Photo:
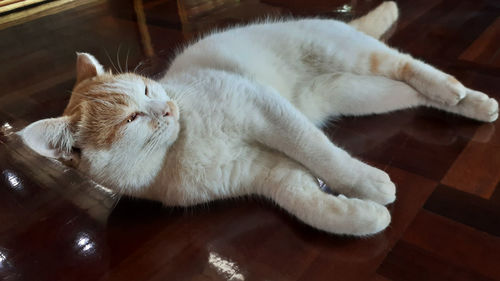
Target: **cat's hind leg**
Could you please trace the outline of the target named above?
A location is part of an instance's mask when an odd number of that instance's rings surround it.
[[[366,34],[377,39],[378,39],[395,23],[398,18],[399,13],[396,2],[391,1],[386,1],[381,4],[367,14],[348,23],[349,25]]]
[[[329,117],[346,116],[355,116],[384,113],[396,110],[408,108],[423,105],[427,100],[413,88],[402,82],[389,79],[384,77],[376,76],[358,75],[350,73],[330,73],[318,76],[302,84],[297,90],[295,96],[296,98],[291,102],[316,125],[321,126]]]
[[[412,87],[403,82],[379,76],[358,75],[349,73],[333,73],[320,75],[302,85],[299,89],[293,104],[318,126],[330,116],[355,116],[384,113],[392,111],[420,106],[432,107],[481,121],[492,122],[498,118],[498,104],[495,100],[480,92],[467,89],[465,98],[458,105],[446,105],[427,98]]]
[[[255,192],[271,199],[294,216],[306,223],[316,228],[332,233],[354,235],[360,236],[373,234],[381,231],[389,225],[391,217],[386,207],[373,201],[348,198],[342,195],[336,196],[323,192],[319,187],[317,180],[305,169],[298,164],[285,157],[275,156],[277,161],[270,167],[263,169],[262,176],[257,178],[253,184],[256,188]]]
[[[308,80],[307,74],[325,74],[335,72],[347,72],[362,75],[382,76],[391,79],[405,82],[430,99],[448,105],[455,105],[466,96],[467,89],[452,76],[441,71],[434,67],[407,54],[401,53],[376,39],[352,28],[352,27],[336,21],[322,20],[305,20],[300,22],[305,30],[314,31],[314,35],[304,34],[307,39],[300,47],[297,56],[298,60],[306,71],[303,79]]]
[[[350,72],[358,74],[384,76],[388,78],[405,82],[430,99],[443,104],[450,105],[456,105],[466,96],[467,88],[452,76],[441,71],[432,66],[414,58],[409,55],[400,53],[378,41],[373,41],[373,38],[365,37],[364,39],[371,42],[364,42],[369,46],[366,50],[359,52],[357,62]]]

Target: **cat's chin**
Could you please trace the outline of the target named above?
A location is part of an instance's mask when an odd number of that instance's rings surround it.
[[[170,122],[170,123],[165,131],[162,135],[163,141],[163,145],[165,145],[168,147],[172,146],[174,144],[178,137],[180,129],[180,124],[178,120],[179,119],[175,119]]]
[[[125,170],[121,170],[115,169],[112,177],[95,174],[89,171],[85,171],[79,170],[87,177],[99,186],[104,187],[116,193],[126,195],[142,197],[140,195],[153,183],[159,172],[160,163],[154,159],[151,164],[152,169],[144,169],[139,173],[129,173]],[[143,166],[148,166],[147,164]]]

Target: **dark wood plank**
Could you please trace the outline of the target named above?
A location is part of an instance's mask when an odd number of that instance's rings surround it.
[[[452,265],[456,265],[492,279],[495,280],[500,280],[500,269],[497,264],[500,259],[500,238],[479,231],[454,221],[426,211],[421,211],[414,221],[408,229],[403,238],[404,242],[409,243]]]
[[[500,43],[498,39],[500,36],[500,17],[498,17],[481,35],[478,39],[473,42],[459,57],[461,59],[475,62],[488,65],[500,66],[500,57],[498,51],[500,47]]]
[[[404,231],[435,187],[436,183],[422,177],[416,176],[395,168],[389,168],[387,171],[392,177],[398,187],[398,199],[391,208],[391,212],[393,216],[391,225],[383,234],[374,236],[373,238],[366,240],[342,241],[337,247],[323,248],[317,257],[308,269],[304,272],[299,280],[323,280],[324,276],[343,276],[343,280],[365,280],[372,276],[388,252]]]
[[[468,192],[487,199],[492,195],[496,187],[500,181],[500,170],[497,168],[500,167],[500,137],[499,128],[490,128],[491,133],[486,136],[484,130],[478,130],[476,138],[481,141],[469,141],[467,145],[457,158],[442,180],[443,184]]]
[[[500,237],[500,188],[495,192],[489,200],[484,199],[456,189],[442,185],[440,185],[429,198],[424,207],[425,209],[462,223],[483,231]]]
[[[378,273],[393,280],[418,281],[424,280],[429,281],[489,281],[496,280],[479,274],[471,270],[455,264],[450,264],[446,258],[441,258],[417,246],[401,241],[400,241],[389,254],[379,269]]]

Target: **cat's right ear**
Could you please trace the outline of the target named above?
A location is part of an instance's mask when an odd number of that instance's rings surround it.
[[[70,130],[70,116],[62,116],[64,117],[44,119],[37,121],[29,125],[25,128],[17,133],[26,145],[39,154],[46,157],[55,158],[62,158],[68,160],[71,158],[72,150],[74,143],[74,139]]]
[[[76,72],[77,76],[76,83],[77,84],[86,79],[88,79],[101,74],[105,72],[102,66],[95,57],[87,53],[77,53]]]

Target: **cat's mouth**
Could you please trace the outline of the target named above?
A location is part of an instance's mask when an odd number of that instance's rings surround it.
[[[166,124],[168,125],[162,125],[158,127],[155,131],[146,141],[143,146],[143,148],[150,148],[162,143],[163,142],[162,139],[164,138],[164,134],[165,134],[170,124]]]
[[[178,129],[178,125],[179,113],[177,107],[169,101],[170,111],[169,117],[166,118],[166,120],[163,120],[164,122],[157,121],[154,131],[148,139],[144,142],[143,148],[147,148],[150,149],[166,142],[168,143],[172,141],[172,138],[176,138],[176,136]]]

